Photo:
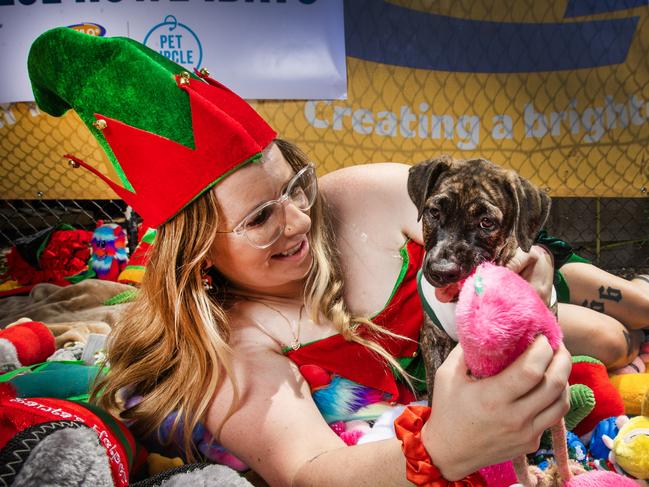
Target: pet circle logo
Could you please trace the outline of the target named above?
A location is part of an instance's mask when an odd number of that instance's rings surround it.
[[[103,37],[106,33],[106,29],[102,26],[98,24],[89,22],[77,23],[79,24],[69,25],[68,27],[82,33],[95,36],[99,36]]]
[[[142,43],[158,52],[169,59],[185,67],[191,72],[193,68],[200,69],[202,60],[202,47],[199,39],[192,29],[181,23],[172,15],[167,15],[162,23],[155,25],[146,35]]]

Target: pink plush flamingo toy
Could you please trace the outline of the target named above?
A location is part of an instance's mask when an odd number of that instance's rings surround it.
[[[483,262],[465,282],[460,293],[456,310],[456,322],[459,341],[464,351],[466,363],[472,374],[478,378],[494,375],[513,362],[533,341],[540,334],[545,335],[553,349],[557,350],[562,340],[562,332],[554,315],[525,280],[507,268]],[[539,475],[531,475],[524,456],[512,460],[519,482],[526,487],[557,486],[572,487],[638,487],[632,479],[611,472],[601,471],[584,472],[574,477],[568,461],[565,424],[563,420],[551,428],[552,439],[559,480],[552,480]]]

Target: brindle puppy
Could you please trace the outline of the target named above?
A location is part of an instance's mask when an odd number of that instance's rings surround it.
[[[529,251],[537,234],[547,219],[550,207],[550,198],[512,170],[504,169],[484,159],[458,160],[445,157],[422,162],[410,168],[408,183],[408,192],[418,211],[423,227],[423,236],[426,253],[422,267],[422,273],[425,279],[437,289],[465,279],[477,265],[484,261],[492,261],[501,265],[507,263],[514,255],[517,248]],[[426,367],[429,402],[432,395],[435,372],[456,344],[443,329],[433,323],[427,313],[420,339],[423,359]]]

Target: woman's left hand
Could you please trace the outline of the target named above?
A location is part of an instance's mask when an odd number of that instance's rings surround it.
[[[550,304],[554,274],[553,257],[544,247],[537,245],[533,245],[528,253],[518,248],[514,256],[506,265],[511,270],[517,273],[527,281],[529,282],[546,304]]]

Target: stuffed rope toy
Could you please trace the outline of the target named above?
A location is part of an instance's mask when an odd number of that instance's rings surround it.
[[[555,317],[528,283],[518,275],[504,267],[485,262],[479,266],[474,274],[465,281],[459,296],[456,311],[456,322],[459,341],[464,351],[466,363],[472,374],[478,378],[495,375],[510,364],[542,333],[555,351],[562,342],[562,332]],[[551,428],[551,432],[558,477],[550,477],[539,470],[531,474],[524,456],[512,460],[519,482],[526,487],[557,486],[573,487],[588,486],[612,487],[637,486],[631,479],[611,472],[600,471],[584,472],[574,477],[568,460],[565,425],[563,419]]]

